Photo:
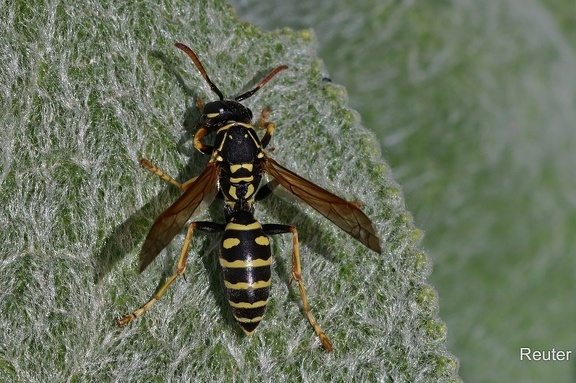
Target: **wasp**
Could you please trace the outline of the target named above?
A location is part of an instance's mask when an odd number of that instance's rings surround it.
[[[197,104],[202,113],[198,127],[193,139],[194,147],[204,154],[210,155],[210,159],[200,175],[181,184],[147,160],[141,158],[140,163],[154,174],[183,191],[180,197],[156,218],[145,240],[139,255],[141,272],[150,264],[184,226],[203,201],[211,203],[214,198],[223,199],[225,223],[202,221],[190,222],[174,273],[142,307],[116,321],[119,327],[127,324],[147,311],[160,299],[175,280],[185,273],[189,247],[195,230],[213,233],[223,233],[220,248],[219,262],[222,268],[227,297],[235,319],[247,335],[253,334],[263,317],[270,293],[272,255],[269,236],[281,234],[291,234],[293,246],[291,280],[297,282],[302,301],[302,310],[326,350],[332,352],[333,346],[311,313],[301,273],[301,261],[297,229],[292,225],[259,223],[254,216],[255,203],[271,194],[274,189],[280,185],[308,204],[353,237],[372,250],[381,253],[380,241],[370,220],[360,209],[360,204],[342,199],[278,164],[265,150],[275,130],[275,124],[266,120],[271,109],[264,109],[257,122],[258,127],[266,131],[260,139],[252,122],[252,110],[240,103],[253,95],[281,71],[287,69],[286,65],[277,66],[254,88],[232,99],[225,99],[221,91],[212,81],[195,53],[184,44],[176,43],[176,47],[188,55],[219,100],[204,104],[200,98]],[[213,145],[203,144],[202,139],[210,133],[216,134]],[[272,179],[261,187],[264,172]]]

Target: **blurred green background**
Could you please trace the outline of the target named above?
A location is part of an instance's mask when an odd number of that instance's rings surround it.
[[[448,348],[460,358],[462,379],[472,382],[576,382],[576,360],[550,362],[520,361],[520,348],[576,350],[575,266],[576,192],[576,126],[576,3],[570,0],[536,1],[525,0],[383,1],[281,1],[231,0],[241,18],[269,30],[282,27],[314,29],[319,43],[319,55],[325,62],[331,79],[347,87],[350,105],[360,112],[365,126],[373,130],[380,139],[385,159],[391,164],[417,225],[426,231],[424,246],[433,258],[434,268],[430,281],[439,292],[441,317],[448,324]]]

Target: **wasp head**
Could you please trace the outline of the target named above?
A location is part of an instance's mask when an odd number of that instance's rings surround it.
[[[226,123],[232,121],[250,124],[253,116],[252,112],[249,108],[234,100],[221,100],[212,102],[206,104],[203,109],[200,123],[208,129],[218,128],[222,126]]]

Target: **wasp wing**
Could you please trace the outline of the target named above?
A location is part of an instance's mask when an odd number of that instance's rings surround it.
[[[363,213],[355,203],[347,201],[333,194],[296,174],[280,165],[274,160],[269,157],[265,157],[262,163],[263,170],[276,180],[280,184],[296,196],[297,196],[353,237],[369,248],[379,253],[382,252],[379,239],[375,232],[373,225],[369,218]]]
[[[216,194],[217,188],[217,182],[220,170],[220,167],[213,162],[209,162],[203,172],[197,177],[174,203],[156,218],[146,238],[140,253],[140,264],[139,271],[142,272],[169,243],[185,224],[203,200],[211,201]]]

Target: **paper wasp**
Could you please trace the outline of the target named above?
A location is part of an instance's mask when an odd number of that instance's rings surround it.
[[[254,218],[255,202],[268,196],[279,184],[311,206],[346,232],[372,250],[381,253],[380,241],[369,218],[361,211],[357,202],[350,202],[340,198],[283,167],[269,157],[265,150],[275,129],[274,123],[266,121],[271,110],[265,108],[256,124],[266,131],[260,140],[251,122],[253,116],[251,110],[239,102],[250,97],[281,71],[288,68],[284,65],[276,67],[254,88],[232,99],[225,99],[222,93],[210,79],[195,53],[185,45],[177,43],[176,47],[185,52],[192,60],[204,79],[220,100],[204,104],[199,100],[198,105],[202,112],[198,129],[193,140],[196,149],[212,157],[200,175],[181,184],[156,167],[149,160],[141,159],[140,163],[161,178],[183,190],[182,195],[166,210],[156,218],[146,238],[140,253],[140,273],[144,270],[169,243],[188,221],[203,200],[210,202],[216,197],[223,199],[225,223],[198,221],[190,222],[175,272],[147,303],[137,310],[117,321],[118,326],[123,326],[141,315],[159,300],[176,278],[185,272],[188,251],[195,229],[212,233],[223,233],[220,249],[220,264],[223,270],[228,301],[236,319],[246,334],[251,335],[261,321],[268,301],[271,279],[271,262],[272,258],[269,235],[292,233],[293,250],[292,255],[292,280],[297,282],[302,301],[302,310],[326,349],[332,351],[333,347],[311,313],[301,275],[301,265],[297,230],[293,225],[273,224],[261,224]],[[204,144],[201,140],[210,133],[215,133],[214,146]],[[260,187],[263,172],[273,178],[270,182]]]

